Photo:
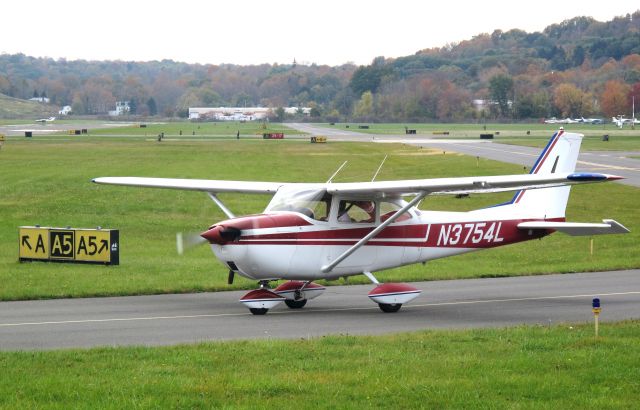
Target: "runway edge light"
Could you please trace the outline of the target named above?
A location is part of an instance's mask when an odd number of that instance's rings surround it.
[[[594,315],[595,336],[596,338],[598,337],[599,329],[599,315],[601,312],[600,299],[598,298],[593,298],[592,303],[592,311]]]

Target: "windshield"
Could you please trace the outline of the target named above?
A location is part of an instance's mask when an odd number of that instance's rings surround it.
[[[283,187],[276,193],[264,212],[288,211],[300,213],[316,220],[323,221],[327,220],[330,208],[331,200],[331,196],[327,194],[325,190],[319,190],[315,189],[307,190],[303,190],[290,188],[288,189]]]

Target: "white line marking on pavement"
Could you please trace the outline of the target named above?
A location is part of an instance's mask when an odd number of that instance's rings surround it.
[[[122,318],[94,319],[36,322],[12,323],[0,324],[0,328],[4,327],[27,326],[96,323],[133,321],[154,320],[167,320],[222,317],[245,316],[251,316],[250,312],[244,313],[211,314],[191,315],[165,316]],[[635,295],[640,295],[640,291],[633,291],[629,292],[603,293],[553,296],[549,296],[479,300],[448,302],[432,303],[406,306],[406,308],[432,307],[436,306],[465,305],[491,303],[498,303],[524,301],[564,299],[568,299],[588,297],[593,297]],[[346,308],[334,308],[307,310],[307,312],[325,312],[344,311],[367,310],[378,309],[377,305],[372,307]],[[303,310],[299,311],[280,311],[272,312],[269,314],[301,314],[306,311]]]

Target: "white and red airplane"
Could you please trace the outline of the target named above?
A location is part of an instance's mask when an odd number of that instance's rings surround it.
[[[216,257],[229,269],[229,284],[236,273],[259,282],[260,288],[250,292],[240,299],[254,314],[262,314],[283,301],[291,308],[300,308],[326,289],[312,281],[364,274],[377,286],[367,295],[385,312],[395,312],[419,295],[419,290],[407,284],[395,283],[380,284],[372,274],[376,271],[543,237],[557,231],[573,235],[588,235],[630,232],[615,220],[605,220],[601,223],[565,223],[565,211],[571,185],[616,180],[622,177],[596,173],[575,173],[582,135],[565,133],[562,129],[553,135],[529,174],[347,183],[292,183],[125,177],[95,178],[93,182],[104,184],[205,191],[229,218],[213,225],[200,235],[209,242]],[[517,191],[511,201],[491,207],[465,212],[423,211],[417,207],[427,195]],[[237,217],[216,197],[218,193],[275,194],[262,214]],[[268,288],[269,281],[290,280],[272,290]],[[407,203],[402,197],[413,197]]]

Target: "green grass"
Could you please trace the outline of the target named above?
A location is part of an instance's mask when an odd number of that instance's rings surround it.
[[[283,408],[519,408],[534,409],[636,408],[640,383],[640,321],[602,324],[599,339],[594,339],[592,325],[542,327],[524,326],[507,329],[488,329],[456,331],[431,331],[374,337],[330,336],[306,340],[270,340],[210,343],[154,348],[139,347],[39,352],[0,352],[0,408]]]
[[[391,124],[387,123],[377,124],[339,123],[333,126],[326,124],[318,124],[333,129],[340,129],[376,135],[405,135],[405,127],[418,131],[416,135],[408,135],[407,138],[464,139],[479,139],[480,133],[500,133],[494,136],[494,142],[540,147],[544,147],[553,133],[562,125],[567,131],[580,133],[585,135],[582,150],[590,150],[635,151],[640,150],[640,129],[634,131],[630,128],[618,129],[615,125],[609,124],[596,126],[587,124],[553,125],[547,124],[486,124],[486,131],[481,124]],[[603,142],[602,137],[605,133],[611,137],[608,142]],[[357,125],[368,125],[370,129],[359,129]],[[433,133],[448,131],[450,135],[443,135]]]
[[[9,137],[0,155],[0,300],[205,291],[254,287],[255,283],[240,279],[232,287],[226,286],[226,271],[205,245],[179,257],[175,251],[175,234],[180,231],[201,232],[214,222],[226,218],[203,193],[94,185],[89,180],[101,176],[140,176],[305,182],[324,182],[344,160],[350,161],[335,181],[369,181],[385,154],[389,155],[378,180],[517,173],[522,171],[518,166],[483,160],[476,166],[476,158],[452,154],[445,155],[402,145],[344,143],[310,144],[304,141],[226,140],[191,141],[174,139],[160,143],[140,137],[123,138],[46,136],[29,139]],[[637,211],[640,195],[638,189],[611,183],[574,187],[567,218],[576,221],[598,221],[604,217],[617,219],[632,230],[631,234],[596,237],[594,256],[589,255],[589,239],[555,235],[545,239],[396,269],[378,274],[381,280],[407,281],[618,269],[640,267],[640,255],[637,246],[640,235],[640,215]],[[120,229],[121,265],[109,267],[102,266],[36,263],[18,263],[18,226],[35,224],[46,226],[101,227]],[[423,201],[421,209],[468,210],[502,202],[512,195],[507,193],[499,195],[474,195],[470,198],[434,197]],[[236,215],[261,212],[269,200],[267,196],[221,195]],[[350,283],[367,282],[362,278],[351,278]]]
[[[138,122],[129,126],[97,129],[88,129],[91,136],[147,137],[150,138],[157,138],[158,134],[164,133],[165,138],[179,138],[183,140],[192,139],[202,139],[206,137],[221,137],[236,138],[238,130],[240,133],[240,138],[254,137],[261,137],[263,133],[285,133],[285,135],[297,135],[301,132],[289,128],[282,124],[278,123],[242,122],[169,122],[155,123],[141,122],[147,126],[141,129]]]

